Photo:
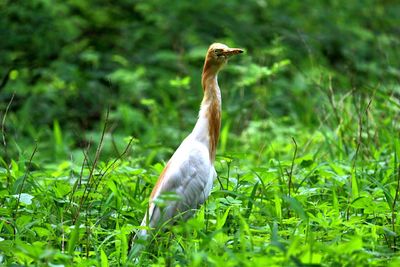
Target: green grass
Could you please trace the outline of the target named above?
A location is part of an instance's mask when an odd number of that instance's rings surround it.
[[[315,115],[320,122],[318,127],[307,127],[295,119],[286,117],[252,120],[243,131],[236,133],[229,129],[229,123],[224,124],[220,152],[215,163],[218,174],[210,198],[189,222],[179,224],[147,241],[135,262],[147,266],[395,266],[400,265],[399,240],[400,225],[398,221],[400,169],[399,164],[400,149],[398,116],[399,106],[393,96],[386,97],[382,88],[376,88],[375,93],[367,97],[353,92],[339,98],[333,95],[323,103],[320,113]],[[0,262],[5,265],[17,264],[43,266],[134,266],[129,254],[131,233],[139,226],[147,206],[149,193],[163,167],[163,163],[149,164],[159,151],[170,156],[173,148],[160,146],[147,148],[138,140],[113,136],[107,119],[102,130],[98,130],[92,145],[72,153],[72,158],[67,157],[65,140],[59,123],[55,120],[53,149],[58,160],[43,162],[38,157],[42,149],[49,149],[41,143],[30,147],[31,151],[21,149],[20,156],[9,164],[2,160],[0,171],[1,188],[0,193]],[[116,138],[119,156],[104,161],[101,157],[102,149],[111,145]]]

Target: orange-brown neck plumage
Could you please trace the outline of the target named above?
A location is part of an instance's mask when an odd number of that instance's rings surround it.
[[[218,143],[221,124],[221,95],[217,79],[218,72],[227,61],[230,56],[242,53],[244,51],[239,48],[230,48],[224,44],[214,43],[209,47],[204,64],[202,76],[202,86],[204,91],[204,95],[199,115],[199,118],[192,132],[194,138],[208,146],[211,162],[215,161],[216,149]]]
[[[202,86],[204,91],[204,95],[202,103],[202,107],[206,108],[205,114],[207,118],[208,122],[208,130],[209,144],[210,160],[213,161],[215,160],[216,150],[219,138],[220,129],[221,125],[221,98],[220,91],[217,80],[217,75],[221,65],[213,61],[213,59],[207,56],[204,64],[202,76]]]

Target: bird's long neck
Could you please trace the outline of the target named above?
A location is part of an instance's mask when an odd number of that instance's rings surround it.
[[[218,143],[221,124],[221,95],[217,79],[218,68],[206,61],[203,69],[202,78],[202,85],[204,92],[203,100],[202,101],[198,119],[193,131],[195,138],[206,145],[208,147],[210,155],[210,159],[213,163],[214,159],[215,161],[216,149]]]

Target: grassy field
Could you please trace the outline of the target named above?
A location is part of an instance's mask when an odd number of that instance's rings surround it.
[[[221,266],[305,266],[397,266],[400,262],[398,233],[399,229],[398,217],[400,172],[399,167],[400,144],[399,137],[399,105],[395,96],[387,96],[377,87],[370,98],[361,98],[351,92],[339,99],[332,92],[327,91],[326,108],[313,115],[321,122],[318,128],[310,129],[286,118],[253,121],[238,135],[230,132],[230,124],[225,121],[223,125],[221,144],[216,163],[218,177],[208,201],[193,218],[148,241],[140,257],[142,265]],[[43,145],[38,142],[32,151],[24,151],[19,159],[7,164],[3,161],[0,174],[3,187],[1,191],[1,261],[6,264],[47,265],[106,266],[131,265],[128,255],[130,235],[138,227],[148,203],[147,198],[164,164],[160,162],[144,169],[146,157],[136,152],[143,144],[137,139],[125,139],[126,147],[120,150],[120,156],[104,161],[99,159],[103,148],[112,144],[112,134],[106,119],[103,134],[99,134],[97,149],[83,148],[80,155],[55,162],[36,163]],[[53,129],[56,151],[64,147],[62,131],[56,123]],[[160,146],[154,149],[172,152],[173,148]]]
[[[56,2],[50,5],[47,1],[0,2],[0,22],[7,27],[1,30],[0,77],[1,144],[0,165],[0,265],[9,266],[357,266],[400,266],[400,62],[398,27],[400,6],[396,2],[348,1],[248,1],[245,7],[239,0],[224,4],[218,1],[207,1],[194,7],[183,1],[173,1],[169,5],[157,0],[139,2],[124,0],[112,3],[91,0]],[[132,235],[138,229],[147,207],[151,190],[168,159],[194,125],[202,95],[200,80],[201,68],[208,45],[215,40],[246,49],[246,53],[232,60],[218,77],[222,93],[222,128],[215,166],[218,176],[209,199],[189,221],[180,223],[140,244],[143,250],[137,255],[129,254]]]

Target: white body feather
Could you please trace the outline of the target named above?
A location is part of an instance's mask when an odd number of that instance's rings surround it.
[[[187,136],[175,152],[167,164],[165,172],[157,188],[156,188],[148,210],[149,219],[145,216],[140,226],[148,226],[152,228],[174,219],[173,218],[180,213],[185,220],[193,214],[193,211],[203,204],[210,194],[216,175],[214,165],[210,158],[208,119],[206,114],[209,103],[203,102],[199,113],[199,117],[192,133]],[[156,206],[154,202],[161,194],[167,192],[175,193],[180,199],[169,202],[167,207],[162,209]],[[215,80],[215,87],[218,92],[219,105],[221,103],[220,92],[216,79]],[[142,229],[140,236],[146,235],[147,231]]]

